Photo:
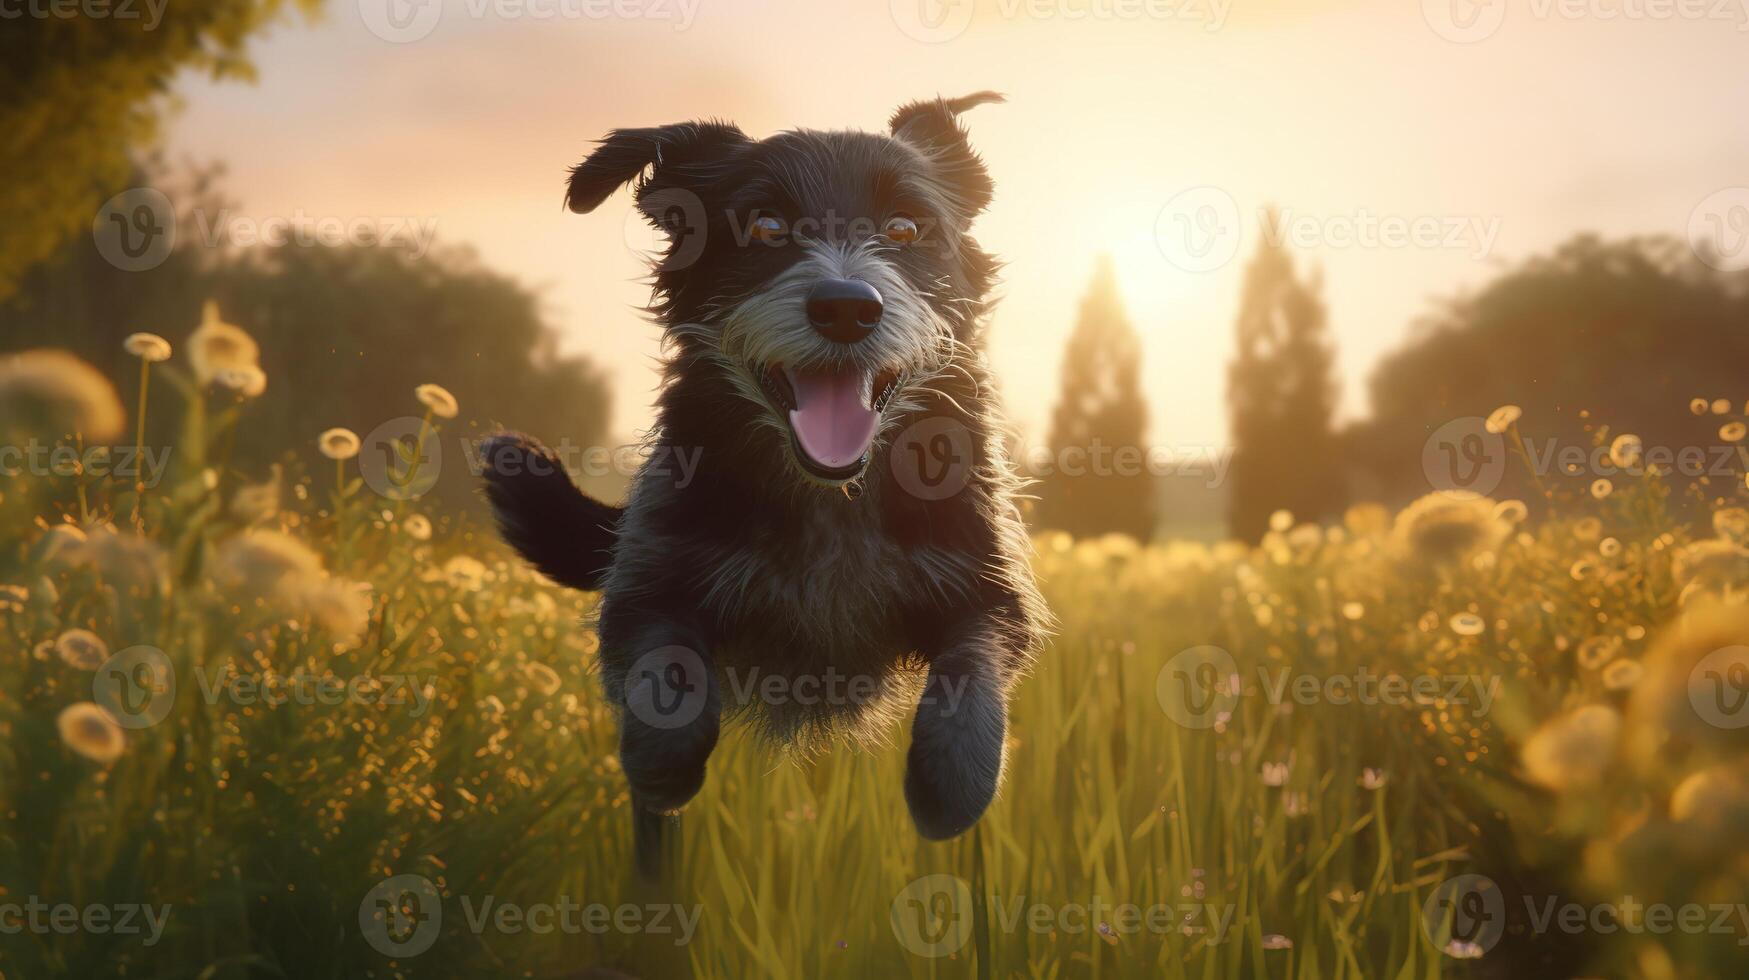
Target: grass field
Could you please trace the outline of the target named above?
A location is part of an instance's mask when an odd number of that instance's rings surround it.
[[[40,471],[0,478],[0,976],[13,977],[475,976],[1428,978],[1454,976],[1739,977],[1749,962],[1749,791],[1745,791],[1749,634],[1743,474],[1700,488],[1717,530],[1704,538],[1671,515],[1685,497],[1654,473],[1555,487],[1531,505],[1433,496],[1396,515],[1361,505],[1338,527],[1295,526],[1289,517],[1257,548],[1038,537],[1036,566],[1060,627],[1014,703],[1005,790],[973,833],[945,845],[918,840],[900,794],[904,742],[790,758],[733,731],[714,757],[706,790],[686,811],[680,880],[658,889],[630,880],[627,799],[614,759],[614,722],[590,670],[589,597],[559,591],[524,570],[480,528],[371,493],[348,461],[252,490],[222,462],[237,412],[202,402],[204,423],[175,448],[167,478],[141,493],[131,480]],[[54,437],[0,414],[8,445]],[[1696,418],[1699,441],[1732,419]],[[1659,902],[1684,919],[1657,929]]]

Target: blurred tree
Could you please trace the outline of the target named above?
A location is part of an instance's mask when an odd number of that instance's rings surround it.
[[[264,395],[246,406],[233,456],[237,467],[258,473],[292,447],[320,474],[331,470],[315,453],[315,437],[330,426],[350,427],[363,436],[390,420],[423,414],[412,392],[420,383],[438,383],[456,395],[462,416],[445,424],[441,478],[435,491],[452,506],[473,502],[475,485],[457,436],[479,437],[504,423],[559,446],[602,447],[611,410],[608,383],[586,358],[560,356],[536,295],[508,277],[487,269],[466,248],[438,247],[421,256],[392,245],[233,247],[188,235],[162,265],[144,272],[123,272],[102,259],[89,236],[78,236],[27,275],[18,293],[0,305],[0,349],[47,345],[71,348],[116,380],[131,405],[138,364],[120,345],[132,331],[152,331],[170,340],[176,352],[171,364],[187,366],[185,340],[199,322],[204,299],[215,298],[225,320],[243,327],[258,341],[269,384]],[[214,215],[228,206],[216,191],[217,172],[197,173],[177,198]],[[157,445],[174,444],[180,431],[166,391],[155,395],[149,437]],[[566,461],[586,463],[580,452]]]
[[[1256,541],[1266,531],[1271,512],[1286,508],[1300,520],[1319,521],[1340,514],[1347,493],[1332,420],[1339,389],[1333,376],[1334,351],[1328,339],[1320,276],[1301,281],[1283,244],[1265,237],[1246,273],[1237,325],[1237,353],[1229,368],[1228,396],[1234,456],[1230,470],[1229,533],[1244,541]],[[1278,225],[1271,216],[1265,226]]]
[[[289,4],[285,0],[134,0],[75,7],[39,3],[15,9],[0,34],[0,91],[7,93],[0,109],[0,172],[9,176],[0,189],[0,299],[13,291],[23,270],[51,255],[69,236],[91,226],[103,201],[124,187],[131,165],[129,154],[154,139],[173,77],[182,70],[195,70],[216,79],[254,79],[242,48],[247,37],[278,17]],[[309,14],[318,9],[322,0],[289,0]]]
[[[1732,419],[1740,417],[1749,369],[1749,273],[1720,273],[1698,261],[1686,244],[1666,238],[1636,238],[1611,242],[1580,234],[1546,256],[1532,257],[1472,294],[1447,301],[1415,325],[1407,345],[1381,361],[1370,380],[1371,418],[1350,428],[1345,438],[1369,496],[1395,503],[1428,491],[1422,452],[1431,434],[1452,420],[1488,414],[1501,405],[1516,404],[1524,410],[1520,427],[1534,459],[1547,460],[1551,446],[1591,448],[1595,442],[1626,431],[1639,435],[1648,454],[1655,449],[1731,456],[1728,477],[1742,468],[1717,431],[1727,419],[1693,417],[1691,399],[1729,399]],[[1535,499],[1536,489],[1519,457],[1510,456],[1495,495]],[[1552,460],[1538,474],[1546,486],[1580,492],[1599,474],[1589,467],[1566,476]]]
[[[1110,258],[1101,256],[1065,353],[1060,401],[1054,411],[1050,437],[1053,465],[1040,481],[1036,520],[1040,526],[1065,530],[1079,537],[1120,532],[1146,542],[1155,531],[1155,483],[1148,469],[1145,439],[1147,407],[1140,390],[1141,343],[1123,311]]]

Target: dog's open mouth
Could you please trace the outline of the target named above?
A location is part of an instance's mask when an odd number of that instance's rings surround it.
[[[805,470],[819,479],[835,483],[853,479],[867,467],[869,449],[879,429],[879,418],[899,382],[897,371],[873,373],[854,367],[792,368],[774,362],[755,372],[764,390],[788,421],[794,455]]]

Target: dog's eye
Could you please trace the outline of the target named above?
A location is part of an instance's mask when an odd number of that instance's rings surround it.
[[[751,225],[752,238],[762,242],[775,242],[783,233],[783,224],[780,219],[769,215],[755,217]]]
[[[909,216],[900,214],[889,218],[883,228],[883,236],[898,244],[909,244],[916,240],[919,234],[917,223]]]

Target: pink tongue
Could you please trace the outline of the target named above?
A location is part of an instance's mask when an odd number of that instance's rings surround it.
[[[803,451],[816,462],[831,469],[855,464],[864,454],[877,431],[877,413],[863,403],[863,378],[859,373],[791,370],[788,374],[795,393],[797,407],[790,412],[790,421]]]

